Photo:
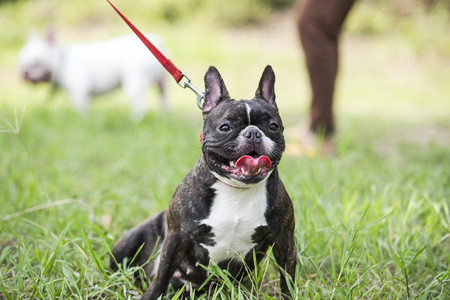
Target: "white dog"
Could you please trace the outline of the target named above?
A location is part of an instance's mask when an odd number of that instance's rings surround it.
[[[19,64],[21,75],[25,80],[33,83],[42,82],[49,82],[66,90],[73,105],[80,112],[85,114],[89,111],[90,100],[93,95],[103,94],[121,86],[131,104],[131,113],[133,118],[139,120],[149,111],[145,95],[149,85],[155,85],[159,88],[162,108],[166,110],[165,87],[166,71],[143,44],[135,35],[120,36],[103,42],[75,44],[67,47],[58,46],[52,33],[48,32],[44,40],[36,34],[30,34],[25,45],[19,55]],[[154,35],[146,35],[157,48],[164,52],[164,46],[160,38]]]

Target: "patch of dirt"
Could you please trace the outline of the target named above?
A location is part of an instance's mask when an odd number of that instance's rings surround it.
[[[404,140],[418,145],[418,146],[425,147],[434,144],[444,147],[449,146],[450,148],[450,128],[446,128],[442,126],[433,126],[429,125],[431,126],[426,126],[412,129],[406,132],[404,136]]]
[[[398,143],[399,141],[414,145],[419,149],[425,149],[433,145],[444,148],[450,148],[450,127],[441,126],[425,125],[424,126],[405,129],[400,129],[391,133],[389,137],[381,137],[377,139],[373,145],[376,152],[385,156],[390,156],[398,153]]]

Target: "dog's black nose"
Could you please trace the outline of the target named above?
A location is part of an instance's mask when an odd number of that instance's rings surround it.
[[[262,135],[260,131],[257,127],[250,127],[246,129],[244,133],[244,137],[246,137],[249,141],[254,143],[258,143],[261,141],[262,137]]]

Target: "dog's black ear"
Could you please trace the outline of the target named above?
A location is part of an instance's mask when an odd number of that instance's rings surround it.
[[[205,87],[205,97],[203,105],[203,114],[208,113],[223,100],[230,99],[228,92],[221,76],[217,69],[213,66],[210,66],[204,77]]]
[[[276,110],[278,110],[275,100],[274,83],[275,85],[275,75],[273,70],[271,66],[267,65],[264,71],[260,80],[258,88],[255,94],[255,98],[263,99],[263,100],[267,101],[269,105],[273,107]]]

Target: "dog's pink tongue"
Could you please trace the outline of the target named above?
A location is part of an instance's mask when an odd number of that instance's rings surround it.
[[[270,159],[266,156],[261,156],[256,159],[250,156],[246,155],[238,159],[236,163],[235,164],[236,168],[242,169],[249,173],[256,174],[263,170],[265,171],[271,167],[271,163]]]

